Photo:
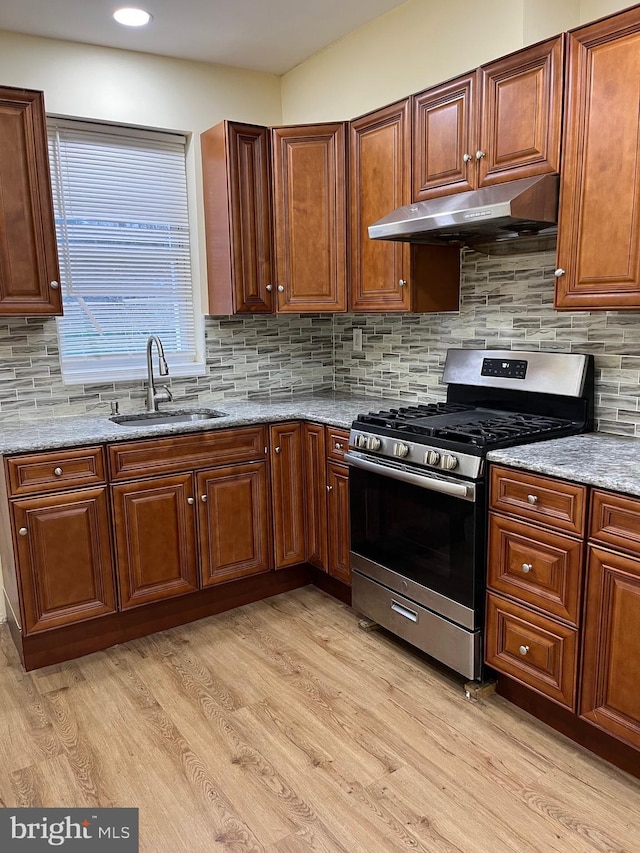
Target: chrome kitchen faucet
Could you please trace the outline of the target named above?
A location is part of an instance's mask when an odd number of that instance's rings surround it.
[[[152,348],[154,341],[158,350],[159,368],[160,377],[169,375],[169,370],[160,337],[153,335],[148,338],[146,349],[147,367],[148,374],[147,381],[146,412],[158,412],[158,403],[163,402],[170,402],[173,398],[169,388],[165,385],[158,386],[160,390],[156,390],[154,381],[152,357]]]

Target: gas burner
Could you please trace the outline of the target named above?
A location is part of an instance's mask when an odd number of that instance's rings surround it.
[[[358,415],[357,422],[364,425],[383,427],[393,429],[413,431],[412,422],[418,419],[425,419],[436,416],[445,415],[468,411],[472,411],[476,407],[459,403],[438,402],[430,404],[420,404],[389,409],[378,412]]]
[[[537,415],[503,413],[481,418],[472,418],[465,422],[461,422],[430,431],[431,437],[447,440],[455,441],[480,447],[494,446],[500,442],[516,439],[526,441],[545,433],[557,433],[572,427],[572,421]]]

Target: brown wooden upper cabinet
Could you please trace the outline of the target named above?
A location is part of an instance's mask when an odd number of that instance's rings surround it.
[[[201,134],[209,306],[209,314],[227,315],[238,313],[271,313],[275,302],[273,298],[272,236],[268,129],[263,127],[224,121]]]
[[[303,311],[342,312],[347,308],[346,281],[347,258],[346,245],[346,132],[344,123],[272,128],[273,186],[277,296],[277,310],[281,312],[299,312]]]
[[[4,87],[0,91],[0,315],[62,315],[62,305],[48,154],[43,92]]]
[[[562,115],[563,61],[563,38],[559,36],[502,58],[460,77],[413,96],[413,177],[412,200],[417,201],[474,189],[506,181],[559,171]]]
[[[459,292],[459,251],[451,247],[419,246],[396,242],[369,239],[368,226],[397,208],[410,202],[411,180],[411,99],[406,99],[352,121],[350,127],[350,168],[349,191],[350,225],[350,310],[355,311],[444,311],[457,309]]]
[[[568,36],[568,57],[556,279],[556,309],[616,310],[640,308],[640,165],[638,97],[638,81],[640,77],[640,5],[575,31]]]

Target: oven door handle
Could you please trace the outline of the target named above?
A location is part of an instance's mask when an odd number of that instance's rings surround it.
[[[385,464],[381,464],[363,457],[349,450],[344,456],[345,461],[351,466],[394,479],[426,489],[445,494],[471,502],[475,502],[475,485],[452,481],[431,477],[427,474],[416,474],[403,467]]]

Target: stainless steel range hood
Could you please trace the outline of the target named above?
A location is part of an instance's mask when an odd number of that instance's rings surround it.
[[[464,246],[490,254],[508,254],[544,250],[556,246],[559,175],[552,174],[507,182],[465,193],[456,194],[420,202],[398,208],[368,227],[369,238],[423,244]]]

